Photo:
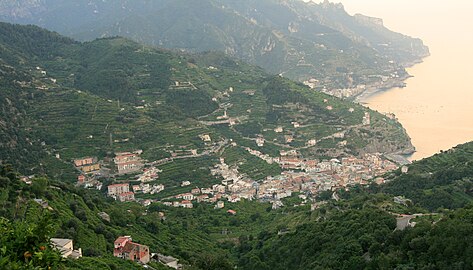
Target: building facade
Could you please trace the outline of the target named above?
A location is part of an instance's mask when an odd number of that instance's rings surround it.
[[[138,244],[133,242],[131,236],[120,236],[115,240],[114,245],[114,256],[120,258],[133,261],[138,262],[145,264],[149,262],[150,258],[149,247],[145,245]]]

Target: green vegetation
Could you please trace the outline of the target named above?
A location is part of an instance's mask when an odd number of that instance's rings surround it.
[[[31,5],[27,0],[13,0],[0,4],[3,12],[0,16],[4,21],[28,24],[33,23],[84,40],[92,40],[99,37],[122,35],[142,43],[195,52],[210,51],[221,51],[262,67],[269,73],[280,74],[295,80],[303,81],[313,77],[319,80],[322,85],[331,88],[342,88],[382,81],[377,75],[389,76],[395,73],[401,76],[406,74],[402,65],[419,59],[428,54],[428,50],[419,39],[411,38],[391,31],[379,25],[379,21],[360,15],[350,16],[341,5],[332,3],[308,4],[301,1],[282,2],[278,0],[242,1],[223,0],[225,1],[205,0],[197,2],[166,0],[153,1],[137,0],[116,5],[106,1],[92,0],[87,2],[75,3],[64,0],[52,0]],[[126,69],[121,72],[124,78],[116,77],[105,70],[98,73],[88,73],[88,77],[93,76],[103,85],[109,84],[120,88],[126,86]],[[207,63],[212,66],[219,61],[228,68],[235,69],[234,62],[213,56]],[[113,76],[118,81],[105,81],[102,76]],[[99,56],[104,58],[118,51],[113,51]],[[391,60],[401,65],[393,64]]]
[[[258,202],[225,203],[225,209],[213,209],[213,205],[204,203],[196,205],[194,209],[174,208],[155,203],[146,208],[136,203],[121,203],[107,199],[98,191],[78,189],[54,179],[36,178],[31,185],[24,184],[10,166],[0,166],[0,172],[2,221],[0,226],[1,234],[0,262],[14,269],[27,263],[41,267],[52,265],[59,269],[86,269],[93,265],[100,269],[139,269],[138,265],[111,257],[114,239],[120,235],[132,235],[136,241],[150,246],[151,250],[178,257],[185,264],[190,264],[184,269],[233,269],[234,265],[242,269],[391,269],[396,268],[419,269],[427,268],[442,269],[468,269],[472,262],[471,245],[473,207],[470,193],[452,193],[450,197],[470,199],[461,205],[453,204],[432,216],[415,218],[416,226],[397,231],[394,213],[402,214],[427,213],[433,202],[420,200],[406,196],[412,203],[401,204],[393,202],[393,195],[378,192],[406,184],[410,174],[414,176],[449,169],[453,175],[443,179],[453,185],[459,183],[455,179],[469,180],[471,172],[459,164],[469,165],[472,144],[470,143],[411,165],[408,173],[401,176],[393,176],[390,183],[382,186],[374,186],[364,189],[355,186],[350,192],[340,192],[341,201],[329,200],[330,194],[326,198],[327,202],[314,211],[309,211],[309,206],[295,207],[289,206],[297,202],[296,197],[285,200],[286,206],[278,210],[272,210],[271,205]],[[62,260],[48,244],[47,239],[52,236],[73,239],[76,247],[82,247],[85,257],[76,261]],[[40,198],[48,202],[51,209],[45,209],[30,199]],[[414,192],[422,194],[432,188],[421,182]],[[99,218],[98,213],[104,211],[111,216],[110,222]],[[35,236],[30,240],[16,236],[17,234]],[[227,214],[228,209],[236,210],[236,215]],[[158,212],[164,213],[166,218],[162,219]]]
[[[473,200],[472,196],[473,186],[473,143],[468,143],[456,147],[441,154],[437,154],[430,158],[415,162],[410,166],[408,173],[404,174],[398,173],[390,178],[388,183],[375,189],[378,192],[389,193],[397,196],[401,195],[410,199],[416,204],[431,211],[437,211],[445,208],[450,209],[454,209],[464,207],[470,204]]]
[[[226,151],[221,155],[225,158],[225,162],[231,164],[238,164],[239,172],[247,175],[251,179],[258,180],[262,180],[269,176],[275,176],[281,174],[281,169],[278,164],[274,163],[272,164],[268,164],[263,160],[259,158],[248,153],[245,149],[234,147],[230,147],[224,150]]]
[[[52,224],[50,219],[46,217],[40,218],[30,222],[20,221],[11,222],[5,218],[0,218],[0,267],[3,269],[48,269],[52,268],[57,269],[62,268],[63,259],[58,251],[54,249],[49,242],[49,238],[52,230]]]
[[[144,49],[139,50],[138,45],[125,39],[115,38],[110,39],[104,39],[89,43],[85,43],[76,51],[70,48],[66,48],[68,52],[72,52],[70,57],[80,66],[69,68],[74,77],[74,87],[90,91],[106,98],[128,102],[136,102],[138,98],[137,94],[139,89],[149,89],[155,91],[167,89],[170,83],[170,67],[168,63],[168,54],[158,51],[148,51]],[[146,61],[146,65],[142,64]]]
[[[471,267],[472,258],[469,252],[472,248],[470,236],[473,228],[470,219],[472,212],[471,207],[457,210],[434,225],[432,220],[420,220],[414,228],[409,228],[403,231],[394,231],[396,223],[393,217],[387,213],[367,206],[365,200],[365,205],[360,209],[347,209],[343,211],[329,210],[325,213],[319,221],[312,221],[300,226],[293,232],[279,236],[275,234],[249,242],[245,255],[240,257],[240,268],[245,269],[394,269],[467,269]]]
[[[34,26],[11,25],[3,23],[0,27],[0,44],[2,48],[2,97],[2,119],[11,119],[0,126],[3,143],[0,147],[3,159],[19,168],[25,174],[44,173],[70,182],[77,178],[77,171],[69,165],[72,159],[87,156],[109,158],[118,151],[144,150],[143,157],[151,161],[169,158],[173,154],[196,150],[210,161],[180,176],[172,173],[164,182],[174,187],[179,180],[175,178],[194,176],[193,170],[198,170],[193,181],[200,185],[215,182],[208,171],[224,153],[214,144],[232,140],[240,147],[249,147],[276,158],[281,150],[297,148],[306,156],[336,156],[361,152],[397,152],[411,148],[408,136],[397,122],[389,121],[382,115],[372,112],[372,130],[359,126],[366,108],[312,90],[300,84],[264,73],[261,69],[227,57],[221,53],[180,54],[144,46],[123,38],[106,38],[84,43],[79,43]],[[279,173],[279,169],[240,149],[237,153],[245,156],[231,158],[229,165],[238,165],[249,176],[258,179]],[[321,140],[320,145],[305,147],[309,140],[329,137],[338,131],[346,131],[347,147],[338,147],[338,140]],[[259,148],[253,139],[265,136],[265,145]],[[200,137],[204,134],[210,134],[212,142],[203,142]],[[272,131],[280,125],[285,132],[279,133]],[[286,143],[285,135],[293,137],[293,143]],[[293,126],[296,121],[300,123],[300,129]],[[220,123],[231,120],[236,124]],[[175,168],[179,165],[165,164]]]
[[[163,198],[181,193],[189,192],[191,188],[200,187],[211,187],[212,185],[220,183],[220,179],[211,175],[210,170],[218,161],[215,157],[207,156],[202,157],[185,159],[177,159],[170,163],[159,166],[159,169],[163,171],[159,175],[158,182],[164,185],[166,189],[162,192],[156,195],[145,195],[145,197],[156,198]],[[191,187],[181,187],[181,183],[185,181],[191,181]]]
[[[113,243],[119,235],[131,235],[135,241],[149,246],[152,251],[178,257],[187,269],[322,269],[469,269],[473,265],[471,237],[473,231],[472,178],[473,142],[410,165],[407,173],[395,172],[384,176],[388,183],[380,186],[354,187],[347,191],[339,191],[340,201],[331,200],[331,191],[318,194],[319,203],[312,212],[309,205],[292,207],[301,202],[297,197],[285,199],[286,206],[274,211],[269,203],[243,201],[239,203],[230,203],[224,199],[225,207],[219,210],[207,203],[195,204],[194,209],[172,208],[156,202],[147,207],[135,202],[120,203],[104,196],[104,192],[75,187],[71,184],[78,173],[71,164],[71,159],[89,155],[106,159],[115,151],[143,149],[145,159],[163,159],[158,166],[163,171],[157,181],[170,188],[159,197],[171,196],[173,192],[186,192],[179,184],[188,179],[194,186],[207,187],[220,181],[209,172],[222,156],[227,164],[256,180],[280,173],[280,168],[251,155],[245,146],[275,157],[281,149],[297,149],[312,157],[368,151],[400,151],[410,147],[407,135],[398,123],[358,105],[325,95],[283,78],[267,75],[259,69],[215,53],[193,55],[177,54],[143,46],[121,38],[108,38],[86,43],[78,43],[32,26],[0,24],[1,109],[0,134],[0,267],[8,269],[87,269],[141,269],[140,265],[112,257]],[[69,238],[83,250],[84,258],[75,261],[63,260],[49,242],[50,237]],[[397,231],[395,214],[433,214],[415,218],[416,226]],[[14,167],[24,175],[36,174],[30,185],[21,180]],[[371,125],[360,125],[366,111],[371,115]],[[225,109],[235,125],[212,123],[229,120],[223,116]],[[305,147],[306,142],[316,137],[321,145]],[[254,138],[265,136],[265,145],[258,148]],[[394,203],[393,196],[405,196],[406,203]],[[115,82],[95,77],[103,75],[113,77]],[[110,215],[110,222],[99,215],[102,211]],[[286,143],[285,135],[295,138],[291,144]],[[203,142],[202,134],[208,134],[212,140]],[[103,53],[103,62],[92,60]],[[44,206],[33,199],[40,199],[49,204]],[[153,261],[152,266],[158,269],[164,268]],[[343,139],[333,134],[344,131]],[[341,140],[346,140],[346,147],[339,147]]]

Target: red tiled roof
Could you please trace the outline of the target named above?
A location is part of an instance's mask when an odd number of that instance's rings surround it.
[[[129,253],[135,248],[137,244],[136,244],[132,242],[127,242],[129,243],[125,243],[127,244],[123,247],[122,252]]]
[[[120,244],[130,239],[128,238],[130,237],[126,237],[122,236],[124,237],[118,237],[115,241],[114,243],[116,244]]]
[[[110,188],[111,186],[113,188],[114,187],[125,186],[129,186],[129,184],[127,183],[125,184],[115,184],[107,186]]]

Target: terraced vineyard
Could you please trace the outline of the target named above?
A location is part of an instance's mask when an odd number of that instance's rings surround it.
[[[307,157],[335,157],[363,152],[394,152],[403,151],[411,147],[408,136],[397,122],[361,106],[326,95],[284,78],[265,74],[261,69],[215,52],[192,54],[176,53],[145,46],[122,38],[107,38],[85,43],[79,43],[32,26],[25,27],[1,24],[0,31],[9,32],[19,31],[17,35],[0,35],[0,43],[11,52],[9,65],[30,76],[22,83],[24,95],[30,95],[22,128],[32,130],[36,141],[41,142],[50,164],[55,154],[59,154],[55,168],[78,157],[91,156],[110,159],[116,151],[144,150],[142,157],[152,162],[195,151],[191,156],[163,165],[166,169],[160,180],[171,186],[177,186],[183,178],[193,178],[197,185],[208,185],[217,181],[209,172],[220,156],[227,157],[229,166],[236,166],[250,178],[260,179],[279,173],[279,168],[250,154],[241,147],[248,147],[273,157],[279,156],[281,150],[297,150]],[[42,39],[39,43],[52,49],[45,54],[44,48],[27,45],[37,38],[37,31]],[[372,123],[361,125],[366,112],[370,114]],[[54,175],[64,175],[63,169],[57,169]],[[256,138],[264,141],[264,145],[258,147]],[[75,173],[72,167],[67,176]],[[233,141],[238,147],[229,147]],[[202,139],[208,135],[209,141]]]
[[[453,209],[467,206],[472,203],[473,177],[473,169],[471,160],[473,159],[473,143],[470,142],[456,147],[452,149],[423,160],[417,161],[410,165],[407,173],[399,173],[392,175],[389,183],[383,186],[379,187],[379,191],[398,196],[404,196],[411,199],[413,203],[417,204],[431,211],[437,211],[443,209]]]
[[[258,180],[262,180],[268,176],[275,176],[281,174],[281,169],[277,163],[267,164],[267,162],[257,157],[250,154],[246,150],[239,147],[230,147],[226,148],[222,155],[225,159],[225,162],[229,164],[234,164],[238,166],[239,172],[247,176],[251,179]]]
[[[181,160],[177,159],[173,162],[158,167],[163,171],[160,175],[159,182],[169,187],[179,187],[183,181],[190,181],[193,188],[194,187],[209,187],[220,182],[217,178],[210,175],[210,168],[219,161],[214,156],[205,156],[205,157],[182,159]]]

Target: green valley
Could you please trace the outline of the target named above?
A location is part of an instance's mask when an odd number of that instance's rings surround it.
[[[464,205],[436,209],[432,215],[424,206],[424,202],[407,196],[401,201],[388,194],[378,193],[376,185],[364,191],[356,188],[341,194],[342,200],[331,199],[322,204],[293,207],[289,205],[274,211],[269,204],[254,202],[225,203],[225,209],[217,209],[207,204],[200,204],[194,209],[184,209],[168,207],[160,203],[154,203],[147,207],[134,203],[122,203],[107,199],[97,191],[75,188],[59,181],[36,178],[31,185],[25,184],[10,167],[2,166],[0,171],[2,190],[2,223],[1,230],[24,234],[25,225],[31,227],[33,231],[39,226],[48,226],[45,238],[37,238],[35,247],[20,242],[19,238],[2,233],[2,251],[0,261],[2,266],[11,267],[14,261],[19,267],[25,261],[23,253],[37,251],[30,261],[35,265],[54,265],[58,269],[90,269],[92,265],[96,269],[140,269],[139,265],[112,257],[113,241],[118,235],[132,235],[136,240],[149,246],[154,251],[178,257],[184,265],[184,269],[231,269],[235,266],[244,269],[389,269],[400,267],[417,269],[425,267],[467,269],[471,261],[469,239],[471,232],[471,194],[453,195],[467,199]],[[407,174],[395,176],[385,187],[404,185],[410,177],[415,178],[426,173],[436,174],[431,165],[441,163],[452,168],[470,161],[471,142],[442,154],[411,165]],[[49,247],[39,249],[41,245],[47,246],[47,236],[70,238],[83,249],[84,258],[76,260],[61,260]],[[400,229],[395,220],[414,213],[426,215],[412,220],[406,228]],[[452,179],[461,179],[464,183],[471,182],[472,174],[460,169]],[[46,208],[35,202],[32,198],[40,198],[48,203]],[[99,217],[103,211],[110,216],[109,220]],[[417,192],[426,192],[430,187],[419,187]],[[15,230],[5,218],[14,220]],[[235,210],[236,215],[227,214],[227,209]],[[153,263],[149,266],[165,269],[161,265]],[[42,257],[35,257],[45,253],[50,255]]]
[[[335,157],[373,152],[395,153],[412,150],[408,137],[398,122],[363,107],[334,98],[285,79],[265,74],[261,69],[247,65],[218,53],[206,53],[193,55],[177,54],[144,46],[122,38],[108,38],[85,43],[79,43],[32,26],[27,27],[2,24],[3,37],[2,46],[9,57],[3,57],[3,67],[11,72],[4,76],[6,90],[11,89],[12,99],[17,96],[18,100],[13,105],[23,109],[15,115],[21,123],[16,128],[23,133],[29,132],[24,150],[36,161],[47,159],[56,165],[45,168],[57,176],[74,172],[61,167],[73,159],[88,156],[105,158],[114,152],[142,149],[144,158],[150,161],[193,150],[199,155],[218,157],[223,153],[221,147],[228,147],[231,141],[239,148],[248,147],[273,157],[279,156],[280,150],[299,150],[308,157]],[[13,155],[4,155],[11,163],[25,165]],[[3,145],[4,152],[20,146],[18,139],[12,146]],[[268,142],[258,148],[255,140],[260,137]],[[372,119],[363,125],[362,119],[367,113]],[[204,141],[199,137],[208,133],[211,141]],[[25,172],[36,166],[21,166]],[[22,74],[23,78],[15,79],[12,74]],[[50,153],[43,157],[33,157],[41,153]],[[100,61],[90,60],[100,55]],[[60,158],[53,161],[55,155]]]

